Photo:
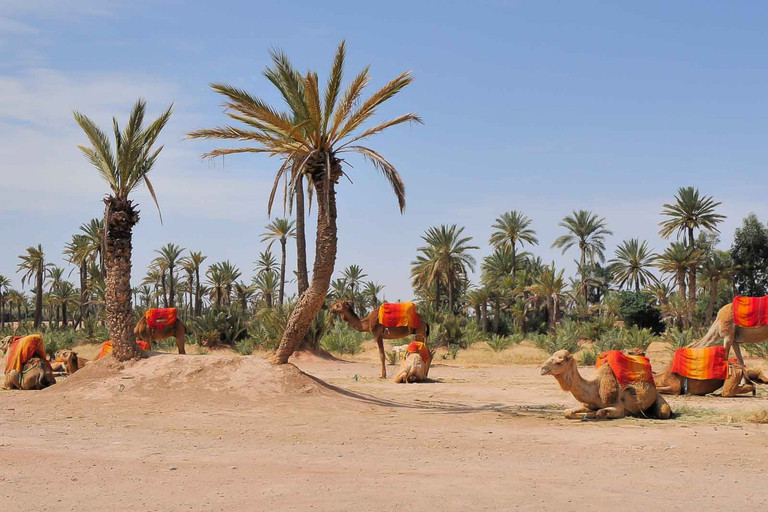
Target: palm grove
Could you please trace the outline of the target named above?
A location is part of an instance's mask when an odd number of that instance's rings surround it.
[[[274,362],[283,363],[302,343],[315,349],[330,325],[323,308],[329,300],[351,300],[359,315],[380,305],[384,286],[369,280],[361,267],[351,264],[333,281],[337,243],[336,184],[349,171],[344,154],[356,153],[387,179],[401,211],[405,209],[405,186],[399,172],[385,157],[363,142],[388,129],[403,123],[422,123],[413,112],[366,128],[378,107],[410,85],[412,76],[405,71],[364,100],[363,93],[370,80],[367,66],[342,89],[346,50],[344,42],[338,48],[322,94],[316,72],[299,73],[283,53],[276,50],[264,75],[282,96],[287,110],[278,110],[252,94],[227,84],[213,84],[211,88],[225,99],[225,115],[235,124],[190,132],[188,138],[237,141],[243,146],[214,149],[203,155],[209,158],[240,153],[264,153],[280,160],[267,206],[270,215],[279,197],[283,214],[266,225],[260,239],[269,245],[255,259],[250,279],[231,261],[207,262],[209,256],[169,243],[159,249],[139,287],[131,287],[132,235],[140,214],[129,195],[139,187],[146,187],[160,212],[160,204],[149,177],[163,149],[156,141],[172,115],[172,106],[145,125],[146,102],[137,101],[123,130],[115,118],[110,136],[79,111],[74,116],[89,144],[79,148],[108,186],[103,218],[84,223],[63,250],[66,261],[78,271],[77,285],[70,282],[64,271],[47,260],[42,246],[30,247],[19,258],[22,290],[13,289],[8,278],[0,275],[0,322],[15,320],[24,329],[49,327],[61,330],[69,326],[91,338],[110,336],[116,357],[125,360],[140,355],[132,333],[137,317],[150,307],[179,307],[200,344],[232,343],[247,352],[259,347],[275,351]],[[717,309],[737,292],[755,296],[767,293],[768,232],[755,216],[746,218],[729,251],[718,250],[719,203],[690,186],[680,189],[672,202],[663,206],[660,235],[672,243],[662,252],[654,255],[647,242],[634,239],[621,242],[611,259],[606,253],[605,241],[612,235],[607,220],[592,212],[578,209],[561,221],[562,235],[551,244],[577,260],[577,274],[567,280],[553,262],[546,264],[531,252],[539,243],[532,219],[520,211],[503,212],[493,224],[492,254],[479,263],[480,281],[473,285],[467,276],[479,265],[471,253],[480,248],[457,224],[430,227],[411,267],[412,284],[424,315],[437,327],[433,341],[453,346],[486,336],[498,343],[529,334],[553,348],[558,339],[616,337],[616,326],[688,334],[710,320]],[[306,252],[306,220],[313,210],[316,218],[316,257],[310,274]],[[295,247],[296,276],[286,275],[288,251]],[[287,298],[285,282],[296,280],[298,294]]]

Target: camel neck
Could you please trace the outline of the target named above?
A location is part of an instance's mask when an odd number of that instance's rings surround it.
[[[348,322],[351,327],[359,332],[363,332],[365,331],[362,320],[356,315],[354,311],[347,309],[344,316],[346,321]]]
[[[589,398],[588,393],[586,389],[591,382],[583,378],[579,372],[575,362],[568,372],[554,376],[563,390],[571,392],[576,399],[583,402],[587,402]]]

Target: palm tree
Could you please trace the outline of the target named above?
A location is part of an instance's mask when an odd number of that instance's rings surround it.
[[[652,267],[655,256],[648,247],[647,241],[640,242],[638,239],[630,239],[621,243],[617,248],[615,252],[615,258],[609,262],[611,271],[617,280],[619,288],[623,288],[626,285],[634,285],[635,291],[640,291],[641,286],[645,287],[647,284],[657,282],[657,278],[648,269]]]
[[[565,217],[559,225],[567,229],[569,233],[560,237],[552,244],[552,248],[561,248],[563,254],[574,245],[578,245],[580,252],[579,267],[584,269],[588,259],[593,266],[596,260],[604,263],[605,237],[613,234],[606,226],[605,218],[600,218],[591,212],[579,210]],[[588,297],[588,286],[584,286],[584,297]],[[581,280],[585,280],[584,274]]]
[[[679,242],[673,242],[664,252],[656,258],[655,266],[659,268],[663,274],[670,274],[672,279],[676,280],[677,288],[678,292],[684,300],[686,296],[686,275],[689,269],[700,264],[703,259],[703,255],[701,251],[696,249],[692,249]],[[689,308],[688,314],[690,323],[693,319]]]
[[[53,265],[48,271],[48,292],[49,296],[55,294],[59,286],[64,280],[64,269]],[[55,311],[55,317],[56,325],[58,326],[59,319],[60,305],[55,299],[51,304],[51,305]],[[50,316],[50,323],[53,324],[53,311],[49,310]]]
[[[258,273],[253,279],[253,287],[265,303],[268,309],[273,307],[273,298],[278,287],[278,275],[276,271],[270,270],[266,270]]]
[[[554,262],[539,275],[534,284],[528,287],[528,291],[531,292],[534,299],[543,299],[546,303],[549,327],[551,331],[555,330],[556,324],[560,309],[559,307],[565,296],[565,283],[563,277],[563,270],[555,272]]]
[[[515,256],[511,245],[500,245],[492,254],[484,259],[481,268],[482,272],[481,281],[486,287],[494,303],[493,331],[498,334],[500,326],[500,321],[502,294],[501,285],[502,281],[513,276],[515,265]]]
[[[241,307],[241,311],[244,316],[247,312],[248,302],[252,299],[256,291],[254,286],[249,286],[241,281],[235,284],[234,288],[237,300]]]
[[[721,280],[731,280],[739,267],[739,265],[735,265],[730,256],[729,252],[716,250],[710,254],[701,267],[700,272],[707,285],[709,292],[709,302],[708,300],[706,323],[708,324],[712,322],[714,314],[714,306],[717,296],[718,285]]]
[[[710,196],[700,196],[698,190],[694,187],[680,187],[675,197],[676,203],[663,205],[662,215],[670,217],[660,223],[660,235],[667,239],[676,232],[678,239],[687,235],[688,241],[687,245],[692,251],[695,247],[694,229],[705,230],[711,233],[720,233],[716,226],[727,217],[723,215],[715,213],[715,208],[722,203],[716,201]],[[689,271],[689,315],[692,320],[695,313],[696,299],[696,276],[699,266],[690,266]]]
[[[18,264],[17,272],[23,272],[22,281],[22,286],[34,277],[36,281],[35,290],[34,328],[40,327],[42,321],[43,297],[43,282],[51,263],[46,264],[43,250],[40,244],[36,248],[30,247],[26,248],[27,253],[19,256],[21,263]]]
[[[471,237],[461,237],[465,227],[460,228],[455,224],[450,226],[444,225],[429,228],[422,238],[427,245],[417,249],[422,253],[412,264],[411,276],[416,284],[421,284],[429,290],[434,284],[436,288],[435,303],[436,307],[440,308],[440,285],[444,284],[448,291],[449,310],[453,315],[455,298],[454,290],[460,279],[467,276],[467,270],[474,271],[475,259],[467,252],[480,248],[469,244]]]
[[[280,286],[278,300],[279,304],[282,306],[284,302],[285,274],[286,260],[286,249],[287,239],[295,236],[294,222],[290,221],[286,218],[278,218],[265,226],[266,232],[262,234],[261,242],[269,241],[268,251],[275,241],[279,241],[281,246]]]
[[[8,297],[8,292],[11,284],[10,279],[0,274],[0,328],[5,328],[5,303]]]
[[[111,194],[105,198],[105,251],[104,258],[106,273],[105,289],[106,313],[110,337],[113,342],[113,354],[120,361],[141,357],[141,353],[134,340],[131,298],[131,272],[132,230],[139,220],[138,211],[129,199],[130,193],[144,183],[160,211],[156,196],[148,176],[163,148],[152,149],[159,135],[171,116],[172,105],[145,129],[143,125],[146,108],[145,100],[139,99],[133,107],[126,127],[121,133],[117,121],[113,117],[113,128],[115,139],[115,152],[106,134],[87,117],[79,112],[74,113],[75,119],[89,140],[91,147],[79,147],[89,162],[97,168],[100,174],[110,187]]]
[[[225,291],[226,285],[222,269],[220,263],[215,263],[207,268],[206,275],[210,289],[210,293],[216,310],[221,309],[222,301]]]
[[[531,220],[521,212],[518,211],[504,212],[500,217],[496,219],[495,224],[492,226],[495,230],[490,239],[490,243],[497,249],[502,246],[509,246],[512,252],[513,264],[512,274],[516,274],[517,264],[517,260],[516,247],[519,242],[522,247],[526,243],[533,245],[538,245],[538,241],[535,230],[529,228]]]
[[[232,291],[234,283],[241,277],[241,271],[227,259],[226,261],[219,263],[219,266],[224,286],[224,298],[227,305],[231,304]]]
[[[53,292],[51,297],[57,307],[61,307],[62,319],[61,327],[66,327],[68,320],[67,309],[68,305],[73,305],[77,304],[76,295],[77,297],[77,291],[69,281],[61,281]]]
[[[163,268],[167,268],[169,274],[168,307],[175,308],[175,290],[174,269],[181,261],[181,255],[186,249],[178,246],[172,243],[168,243],[159,250],[154,251],[161,255],[157,258],[162,261]]]
[[[23,293],[13,289],[8,290],[8,299],[9,305],[14,305],[17,309],[17,321],[20,325],[22,319],[22,315],[21,310],[22,306],[26,303],[26,298]]]
[[[276,259],[269,248],[259,254],[259,258],[254,262],[256,265],[255,269],[257,273],[268,272],[278,272]]]
[[[357,143],[398,124],[421,121],[417,115],[410,113],[358,132],[359,128],[376,113],[377,108],[402,90],[413,80],[409,72],[401,74],[366,100],[361,99],[362,91],[369,82],[368,67],[357,75],[339,99],[345,56],[345,45],[343,41],[337,51],[325,91],[324,98],[320,97],[317,74],[313,71],[301,76],[279,49],[272,52],[274,67],[264,72],[281,94],[289,109],[286,113],[276,111],[260,99],[242,90],[223,84],[214,84],[212,88],[227,98],[227,116],[245,124],[245,128],[225,127],[190,133],[191,138],[238,140],[253,144],[245,147],[217,149],[205,155],[211,157],[235,153],[263,153],[280,156],[283,162],[277,174],[268,206],[270,210],[282,176],[289,176],[288,182],[294,190],[300,178],[305,178],[314,191],[317,202],[317,230],[314,268],[310,285],[293,309],[274,359],[277,364],[284,364],[305,336],[311,323],[324,303],[334,269],[337,249],[336,202],[335,186],[342,174],[343,153],[358,153],[388,179],[403,212],[405,205],[405,186],[395,167],[376,151]]]
[[[376,283],[372,281],[365,282],[362,292],[363,296],[374,311],[380,306],[379,297],[385,286]]]
[[[203,262],[207,257],[200,252],[190,251],[189,256],[182,259],[181,262],[182,265],[188,273],[194,274],[194,315],[198,316],[202,313],[201,298],[200,268]]]

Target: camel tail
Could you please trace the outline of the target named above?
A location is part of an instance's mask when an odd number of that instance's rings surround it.
[[[718,321],[716,318],[715,320],[704,337],[699,340],[692,343],[687,346],[687,348],[701,348],[713,346],[717,344],[718,338]]]

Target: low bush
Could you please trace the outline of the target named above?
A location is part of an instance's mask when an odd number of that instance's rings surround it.
[[[362,334],[352,329],[345,323],[337,322],[321,340],[321,346],[327,351],[336,353],[340,355],[349,354],[355,354],[361,351],[364,338]]]

